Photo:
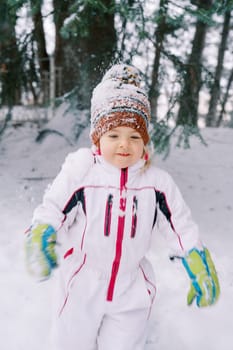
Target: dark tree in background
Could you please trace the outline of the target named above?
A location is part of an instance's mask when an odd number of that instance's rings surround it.
[[[49,57],[46,49],[46,45],[45,32],[43,22],[43,17],[41,9],[42,4],[42,0],[30,0],[31,6],[31,13],[34,26],[33,31],[33,35],[32,39],[36,42],[37,48],[38,61],[39,67],[40,75],[42,78],[42,76],[44,72],[49,72]]]
[[[0,100],[2,105],[11,106],[20,102],[21,98],[21,87],[22,73],[21,68],[22,64],[20,51],[18,47],[15,30],[16,16],[14,12],[12,14],[8,1],[2,0],[0,3],[0,72],[1,92],[1,96]]]
[[[217,64],[214,76],[214,80],[210,91],[210,99],[208,113],[206,117],[206,126],[216,126],[218,122],[217,119],[217,107],[221,93],[220,89],[221,87],[220,82],[222,74],[224,62],[224,56],[226,52],[227,42],[229,34],[230,28],[231,11],[227,10],[225,13],[223,27],[221,35],[221,41],[219,47],[217,60]]]
[[[159,9],[158,14],[157,25],[154,36],[155,38],[155,47],[156,49],[154,57],[151,78],[151,83],[149,93],[149,97],[151,101],[151,107],[152,121],[155,123],[157,119],[157,112],[159,92],[159,76],[160,60],[163,50],[164,52],[165,37],[167,33],[168,29],[168,24],[166,20],[168,15],[167,13],[168,5],[168,0],[160,0]]]
[[[199,12],[198,13],[203,14],[197,20],[196,25],[195,32],[192,44],[192,48],[187,62],[184,66],[183,75],[183,85],[181,94],[179,100],[180,105],[177,117],[177,124],[180,125],[188,124],[190,126],[197,127],[198,116],[199,94],[202,82],[201,78],[202,66],[202,55],[205,45],[205,39],[208,27],[205,14],[208,16],[208,12],[213,4],[212,0],[200,0],[192,2],[196,4]]]
[[[56,65],[62,67],[63,83],[63,94],[75,88],[79,107],[87,109],[90,105],[90,98],[93,88],[99,80],[104,70],[109,66],[110,62],[114,59],[117,45],[117,39],[114,24],[114,0],[90,1],[86,2],[72,1],[61,2],[58,0],[53,0],[55,10],[54,14],[56,29],[56,35],[55,58]],[[71,18],[67,19],[69,13]]]

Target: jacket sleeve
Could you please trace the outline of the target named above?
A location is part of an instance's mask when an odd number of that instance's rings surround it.
[[[191,249],[195,247],[199,249],[203,248],[199,233],[199,229],[196,223],[193,219],[189,208],[185,202],[179,189],[170,175],[162,170],[158,170],[160,174],[159,178],[163,180],[158,185],[156,192],[158,211],[158,226],[160,231],[165,237],[171,250],[171,254],[183,256]]]
[[[34,210],[32,221],[32,224],[41,223],[51,224],[56,231],[60,228],[67,216],[63,212],[64,208],[74,192],[82,181],[85,176],[94,163],[94,159],[90,149],[80,149],[76,152],[72,153],[68,155],[59,173],[53,182],[45,192],[42,203]],[[71,225],[75,217],[75,211],[74,209],[65,222],[67,226]]]

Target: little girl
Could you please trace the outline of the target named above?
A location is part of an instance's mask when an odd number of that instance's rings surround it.
[[[156,288],[153,269],[146,256],[150,248],[152,238],[158,229],[162,230],[166,236],[173,255],[181,260],[191,280],[191,287],[188,297],[188,305],[195,299],[199,307],[214,304],[219,296],[219,284],[215,268],[209,252],[200,240],[197,226],[193,221],[189,210],[172,178],[165,172],[151,165],[146,147],[149,141],[148,127],[150,119],[150,104],[141,83],[140,72],[134,67],[122,64],[113,66],[105,75],[100,83],[94,90],[91,103],[91,128],[90,135],[93,145],[91,149],[80,149],[68,156],[60,172],[45,195],[42,204],[35,210],[31,226],[26,235],[26,252],[28,268],[34,274],[42,278],[47,278],[58,264],[55,246],[58,241],[60,249],[57,297],[57,312],[54,319],[54,326],[52,338],[54,350],[143,350],[146,342],[148,321],[156,292]]]

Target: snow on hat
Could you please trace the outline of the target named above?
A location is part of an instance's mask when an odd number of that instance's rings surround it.
[[[150,104],[146,92],[142,89],[141,84],[142,79],[139,70],[132,66],[123,64],[113,65],[111,69],[106,72],[102,80],[93,91],[91,102],[91,126],[90,135],[93,143],[97,144],[101,136],[112,129],[121,126],[126,126],[131,127],[141,134],[144,144],[147,144],[149,140],[148,129],[150,118]]]

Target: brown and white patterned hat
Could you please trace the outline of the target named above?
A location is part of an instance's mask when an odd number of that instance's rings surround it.
[[[91,125],[90,136],[93,143],[97,144],[101,136],[112,129],[121,126],[126,126],[131,127],[141,134],[145,146],[149,140],[148,128],[151,117],[150,104],[146,92],[141,86],[141,82],[142,80],[140,71],[134,67],[123,64],[118,65],[114,65],[111,69],[107,71],[102,80],[93,91],[91,103]]]

